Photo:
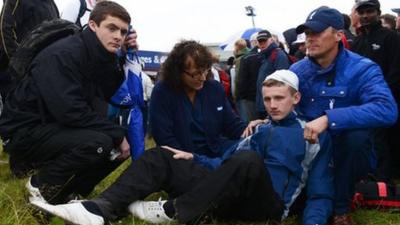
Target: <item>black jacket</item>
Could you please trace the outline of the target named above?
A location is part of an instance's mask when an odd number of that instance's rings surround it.
[[[116,145],[120,143],[125,133],[124,129],[110,121],[106,117],[107,102],[123,80],[123,72],[118,65],[117,56],[108,52],[99,41],[94,32],[87,28],[82,33],[62,39],[52,44],[40,52],[33,61],[28,75],[9,96],[6,102],[3,113],[0,119],[0,136],[5,137],[11,137],[16,130],[23,128],[34,128],[43,124],[56,123],[62,126],[71,128],[90,129],[102,132],[111,137]]]
[[[380,23],[376,23],[367,27],[361,27],[361,33],[354,41],[352,46],[352,50],[357,53],[370,59],[375,62],[381,67],[384,77],[390,88],[397,102],[399,102],[400,98],[400,37],[396,32],[382,27]]]
[[[59,18],[59,12],[53,0],[5,0],[3,4],[3,8],[0,19],[0,64],[0,68],[5,69],[7,66],[10,58],[25,36],[35,27],[43,21]]]
[[[250,54],[242,57],[240,64],[240,68],[239,73],[240,75],[237,80],[236,93],[236,100],[244,99],[256,102],[255,101],[256,97],[256,85],[259,69],[261,65],[261,59],[258,54]]]

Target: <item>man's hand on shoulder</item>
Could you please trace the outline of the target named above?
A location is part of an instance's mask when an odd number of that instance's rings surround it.
[[[254,129],[259,125],[265,123],[269,122],[268,121],[268,119],[263,120],[259,119],[251,121],[250,121],[248,125],[243,132],[241,136],[243,138],[245,138],[253,134]]]
[[[325,115],[306,123],[304,130],[304,136],[305,140],[306,140],[312,144],[317,143],[319,134],[325,131],[328,127],[328,117]]]

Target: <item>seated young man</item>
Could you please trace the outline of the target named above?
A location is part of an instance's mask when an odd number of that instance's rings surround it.
[[[52,205],[41,202],[33,202],[34,205],[67,221],[76,224],[104,224],[105,220],[112,220],[125,214],[127,209],[135,216],[152,223],[160,223],[175,220],[182,223],[192,222],[205,214],[211,213],[217,219],[236,219],[249,221],[266,220],[278,221],[286,217],[298,196],[304,191],[307,198],[303,216],[303,225],[325,224],[332,211],[333,185],[333,176],[330,164],[331,158],[330,140],[325,133],[321,133],[318,144],[310,144],[303,139],[303,122],[293,110],[300,99],[297,76],[288,70],[279,70],[267,77],[262,90],[265,105],[270,117],[270,122],[260,126],[255,134],[245,139],[220,158],[209,159],[203,158],[202,163],[216,169],[212,170],[191,160],[193,154],[168,147],[152,149],[147,151],[118,178],[115,183],[102,193],[99,197],[89,201],[59,205]],[[162,190],[167,191],[170,199],[166,201],[150,202],[140,201],[150,194]]]

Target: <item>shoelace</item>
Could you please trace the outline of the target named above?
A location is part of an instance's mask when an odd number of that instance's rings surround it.
[[[42,198],[44,202],[45,201],[43,197],[40,192],[39,188],[32,186],[31,182],[30,184],[29,182],[29,192],[31,196],[32,197],[37,199],[41,199],[42,201]]]
[[[151,205],[147,206],[149,207],[148,210],[151,211],[158,211],[163,210],[162,205],[162,198],[160,197],[157,202],[151,202]]]

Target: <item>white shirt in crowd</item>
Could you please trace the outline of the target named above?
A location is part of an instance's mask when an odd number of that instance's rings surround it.
[[[220,79],[218,71],[213,65],[211,68],[211,71],[213,75],[214,80],[218,81],[219,83],[220,81]]]
[[[149,101],[151,96],[152,91],[154,86],[153,82],[149,76],[150,75],[148,75],[142,71],[142,77],[141,75],[142,80],[143,92],[144,101]]]
[[[81,3],[80,0],[55,0],[55,2],[58,8],[60,14],[60,18],[70,21],[74,23],[77,21]],[[84,15],[81,17],[81,21],[80,21],[82,26],[88,23],[89,18],[90,14],[90,11],[86,11]],[[86,0],[87,8],[90,10],[92,10],[96,2],[96,0]]]

